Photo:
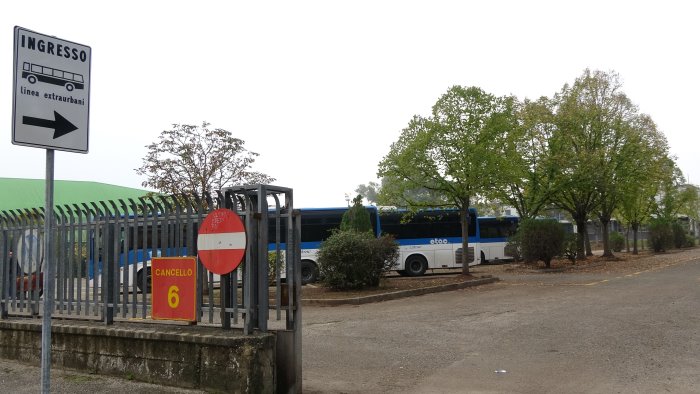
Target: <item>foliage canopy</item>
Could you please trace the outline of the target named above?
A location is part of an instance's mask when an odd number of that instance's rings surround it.
[[[169,194],[190,193],[201,194],[205,191],[218,190],[227,186],[250,184],[271,183],[275,179],[263,173],[253,171],[251,167],[259,154],[245,150],[243,140],[233,137],[231,132],[218,128],[211,128],[209,123],[204,122],[201,126],[180,124],[173,124],[172,129],[162,131],[157,141],[145,146],[148,151],[136,173],[148,177],[141,185]]]
[[[388,185],[383,185],[379,199],[388,205],[405,206],[411,208],[447,206],[459,208],[462,224],[462,250],[468,250],[468,241],[465,235],[468,222],[468,209],[474,199],[492,194],[494,190],[504,183],[515,162],[515,134],[518,130],[515,126],[514,107],[515,99],[511,97],[497,97],[477,87],[454,86],[441,96],[433,107],[431,117],[414,116],[397,141],[391,145],[390,151],[379,164],[378,176],[392,180]],[[417,190],[425,190],[431,198],[418,200],[414,198]],[[463,273],[469,273],[465,254],[463,258]]]

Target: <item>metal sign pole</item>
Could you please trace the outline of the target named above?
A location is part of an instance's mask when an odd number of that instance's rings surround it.
[[[46,172],[45,205],[44,242],[44,251],[43,262],[44,266],[43,287],[43,318],[42,325],[41,366],[42,394],[50,394],[51,341],[51,318],[53,307],[53,267],[51,242],[52,236],[54,184],[54,149],[46,149]]]
[[[15,26],[13,40],[13,109],[12,144],[46,149],[46,178],[43,271],[42,278],[43,294],[42,350],[41,358],[42,393],[50,393],[51,344],[51,319],[54,303],[54,290],[56,279],[56,269],[51,246],[54,215],[54,149],[80,153],[88,153],[89,127],[91,47]]]

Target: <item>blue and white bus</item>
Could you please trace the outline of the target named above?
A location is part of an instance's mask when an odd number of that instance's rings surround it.
[[[109,245],[109,242],[105,243],[104,234],[97,234],[93,228],[90,233],[87,245],[88,263],[88,276],[90,280],[97,278],[96,286],[100,286],[103,269],[102,258],[104,253],[112,253],[119,267],[118,275],[122,283],[130,283],[135,291],[141,291],[145,290],[150,293],[151,285],[151,278],[150,265],[152,257],[188,256],[188,245],[194,242],[193,236],[188,234],[186,223],[157,223],[150,217],[145,220],[146,223],[128,223],[134,221],[134,216],[120,218],[125,222],[121,227],[116,226],[118,233],[113,236],[118,241],[118,245]],[[196,235],[198,224],[193,222],[193,230]]]
[[[517,230],[519,222],[519,217],[515,216],[505,216],[501,217],[477,217],[477,228],[478,240],[480,247],[480,260],[481,264],[493,263],[505,260],[512,260],[514,256],[509,256],[507,252],[506,247],[508,240]]]
[[[462,266],[461,259],[456,258],[457,249],[461,250],[462,242],[462,229],[458,210],[433,209],[411,213],[401,210],[388,210],[380,213],[383,234],[393,235],[399,245],[400,256],[395,269],[399,274],[409,276],[419,276],[424,274],[427,270],[439,268],[457,268]],[[468,230],[468,240],[471,257],[478,243],[478,237],[476,215],[476,209],[469,209],[470,223]],[[474,265],[480,262],[473,261],[468,265]]]
[[[401,275],[419,276],[430,270],[444,268],[461,268],[462,233],[458,209],[439,209],[425,210],[410,214],[404,210],[379,210],[375,207],[368,207],[375,237],[381,234],[392,234],[399,245],[400,256],[394,269]],[[473,207],[470,211],[470,225],[468,231],[469,254],[472,258],[471,265],[510,260],[505,249],[509,237],[515,233],[518,223],[518,217],[478,217],[476,211]],[[301,225],[302,281],[309,284],[318,278],[318,266],[317,255],[320,244],[331,234],[333,229],[339,228],[342,216],[349,208],[324,208],[320,209],[301,209]]]
[[[400,257],[395,270],[401,275],[414,276],[422,275],[428,270],[443,268],[462,268],[461,258],[462,246],[462,230],[459,211],[455,209],[434,209],[420,211],[410,215],[398,210],[380,212],[382,233],[394,235],[400,246]],[[511,259],[506,253],[505,248],[509,236],[516,232],[518,217],[478,217],[475,209],[471,208],[469,212],[470,217],[468,231],[469,254],[470,266]]]
[[[419,276],[430,270],[445,268],[461,268],[461,258],[462,238],[459,211],[455,209],[432,209],[409,214],[404,210],[380,210],[373,206],[367,206],[373,233],[377,237],[383,234],[392,234],[399,245],[399,258],[394,269],[401,275]],[[119,275],[134,286],[133,290],[150,291],[150,261],[152,256],[188,256],[188,245],[196,239],[197,223],[193,225],[194,234],[188,234],[184,225],[165,225],[148,223],[122,229],[123,233],[118,237],[121,241],[117,252],[120,270]],[[505,248],[508,238],[515,233],[518,223],[518,217],[478,217],[475,209],[470,209],[470,225],[468,231],[470,266],[511,259]],[[319,278],[318,250],[322,242],[328,238],[334,230],[339,229],[342,218],[349,207],[301,209],[301,275],[303,284],[315,282]],[[271,219],[268,238],[270,251],[274,251],[274,225]],[[95,268],[101,273],[101,264],[94,268],[94,259],[90,257],[89,276],[93,278]],[[93,243],[89,256],[103,249],[101,243]],[[284,250],[285,233],[281,232],[280,241]],[[170,246],[163,250],[162,245]]]

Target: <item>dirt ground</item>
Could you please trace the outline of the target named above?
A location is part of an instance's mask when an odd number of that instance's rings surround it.
[[[324,286],[322,283],[308,284],[302,287],[302,299],[336,299],[360,297],[419,288],[425,288],[455,283],[459,283],[478,278],[478,276],[471,275],[467,276],[461,275],[461,271],[449,270],[440,270],[443,272],[437,273],[426,273],[426,275],[419,277],[403,277],[396,275],[392,275],[388,276],[381,281],[379,287],[359,290],[347,291],[337,291]]]
[[[392,273],[383,279],[379,287],[352,291],[340,291],[329,289],[321,283],[305,285],[302,289],[302,299],[336,299],[360,297],[404,290],[433,287],[448,284],[459,283],[487,276],[512,275],[526,275],[546,273],[554,274],[601,273],[625,274],[664,267],[682,257],[683,250],[675,250],[666,253],[654,254],[649,251],[642,251],[637,255],[624,252],[615,253],[614,257],[602,257],[599,252],[582,260],[572,262],[567,259],[559,259],[553,260],[549,269],[544,267],[544,263],[528,264],[518,262],[493,265],[482,265],[470,267],[470,275],[466,276],[461,274],[461,269],[448,270],[444,269],[429,271],[422,277],[402,277]]]

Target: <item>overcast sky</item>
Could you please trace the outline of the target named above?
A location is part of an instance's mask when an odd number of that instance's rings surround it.
[[[0,144],[0,177],[45,178],[45,150],[12,145],[13,27],[17,26],[92,47],[89,154],[56,151],[55,179],[95,181],[139,188],[144,179],[135,173],[150,143],[174,123],[199,124],[204,120],[245,140],[247,149],[260,154],[253,168],[276,178],[276,185],[294,188],[296,207],[342,206],[358,185],[376,180],[377,165],[414,114],[428,115],[434,102],[452,85],[477,86],[496,95],[514,94],[521,99],[552,95],[588,68],[619,73],[626,93],[641,111],[650,115],[665,134],[680,167],[692,183],[700,183],[699,125],[700,60],[700,5],[692,1],[345,1],[216,2],[198,1],[27,1],[1,2],[0,11],[0,121],[6,138]]]

